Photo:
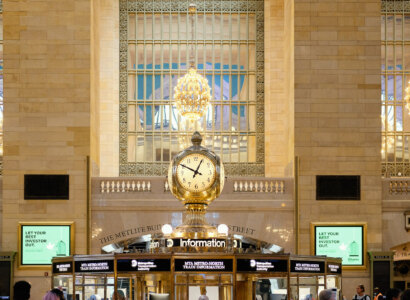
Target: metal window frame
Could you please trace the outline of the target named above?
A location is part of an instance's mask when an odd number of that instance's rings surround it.
[[[120,121],[119,122],[120,140],[119,144],[120,176],[164,176],[167,172],[169,162],[164,161],[160,162],[138,162],[134,163],[128,162],[128,77],[129,73],[128,66],[128,15],[131,13],[146,12],[153,13],[178,13],[187,12],[188,2],[182,1],[158,0],[138,1],[140,0],[120,0],[120,58],[119,69],[120,73],[119,104]],[[202,1],[196,1],[198,13],[234,13],[249,12],[255,14],[256,18],[256,41],[255,45],[256,67],[255,71],[256,83],[256,99],[255,103],[256,115],[256,128],[255,133],[256,149],[256,162],[224,163],[227,174],[241,176],[264,176],[265,171],[264,162],[264,50],[264,2],[261,0],[252,1],[248,0],[241,1],[221,0],[206,0]],[[223,131],[220,135],[222,137],[225,135]],[[183,69],[181,73],[186,73]]]

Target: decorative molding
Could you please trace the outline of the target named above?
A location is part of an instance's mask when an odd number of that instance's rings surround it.
[[[128,22],[128,14],[147,11],[157,13],[187,12],[189,2],[184,0],[173,1],[169,0],[152,0],[148,1],[130,0],[119,0],[120,30],[119,73],[120,71],[119,90],[120,112],[119,130],[120,130],[119,153],[119,172],[120,176],[159,176],[167,174],[168,162],[142,162],[132,163],[128,162],[127,148],[128,150],[127,113],[128,72],[127,68]],[[265,173],[264,160],[264,150],[265,145],[264,140],[264,34],[264,0],[258,0],[254,1],[246,0],[242,1],[226,0],[207,0],[205,1],[196,1],[198,12],[221,13],[246,13],[250,12],[255,13],[257,30],[256,39],[256,83],[257,95],[256,94],[257,103],[256,138],[257,143],[256,152],[256,162],[232,163],[224,163],[227,175],[242,176],[258,176],[263,177]]]
[[[384,13],[410,13],[410,1],[402,0],[382,0],[381,3],[381,12]]]

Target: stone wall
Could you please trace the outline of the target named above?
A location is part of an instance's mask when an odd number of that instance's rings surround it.
[[[294,143],[294,50],[294,29],[293,24],[294,12],[293,1],[285,0],[270,0],[265,2],[265,117],[265,175],[268,177],[293,177]]]
[[[3,0],[4,33],[4,133],[3,208],[1,251],[17,251],[18,223],[22,221],[75,221],[75,253],[86,253],[86,225],[87,157],[90,153],[90,0],[65,0],[25,1]],[[24,174],[70,174],[70,200],[24,200]],[[31,299],[41,299],[46,290],[50,288],[49,277],[45,278],[44,270],[31,271],[15,269],[15,280],[29,280],[33,284]]]
[[[300,232],[301,236],[300,247],[302,254],[309,254],[310,222],[368,222],[368,250],[381,250],[382,242],[380,154],[380,12],[380,2],[373,0],[354,1],[348,0],[325,1],[295,0],[295,153],[300,159],[300,197],[301,219]],[[316,175],[361,175],[361,201],[315,201]],[[344,290],[348,298],[354,294],[356,285],[363,282],[367,285],[369,273],[365,272],[344,272]]]

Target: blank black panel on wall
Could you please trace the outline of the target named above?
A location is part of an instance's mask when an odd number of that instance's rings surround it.
[[[11,270],[11,262],[9,261],[0,261],[0,299],[10,299],[10,290]]]
[[[316,175],[316,200],[360,200],[360,176],[342,175]]]
[[[24,177],[24,199],[27,200],[53,199],[62,200],[69,200],[69,175],[49,175],[25,174]]]

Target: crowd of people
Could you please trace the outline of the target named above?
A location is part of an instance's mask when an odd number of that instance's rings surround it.
[[[19,281],[15,283],[13,290],[14,293],[13,300],[29,300],[30,296],[31,284],[26,281]],[[53,288],[44,295],[43,300],[67,300],[64,295],[63,291],[57,288]],[[121,290],[117,290],[119,291],[113,293],[112,298],[114,300],[125,300],[126,298],[124,292]],[[101,298],[97,295],[93,295],[87,300],[101,300]]]
[[[396,288],[389,289],[385,294],[381,293],[376,287],[375,289],[375,295],[373,300],[410,300],[410,289],[405,290],[403,292]],[[26,281],[19,281],[15,283],[13,291],[14,291],[13,300],[30,300],[30,295],[31,285]],[[57,288],[53,288],[44,295],[43,300],[66,300],[63,291]],[[358,285],[356,288],[356,293],[352,300],[372,300],[370,296],[365,293],[365,289],[364,285]],[[319,294],[319,300],[336,300],[336,295],[334,291],[330,289],[324,289]],[[126,295],[120,290],[113,294],[113,299],[118,300],[124,300]],[[100,300],[96,297],[90,300]],[[204,294],[201,289],[201,295],[207,294],[205,292]]]

